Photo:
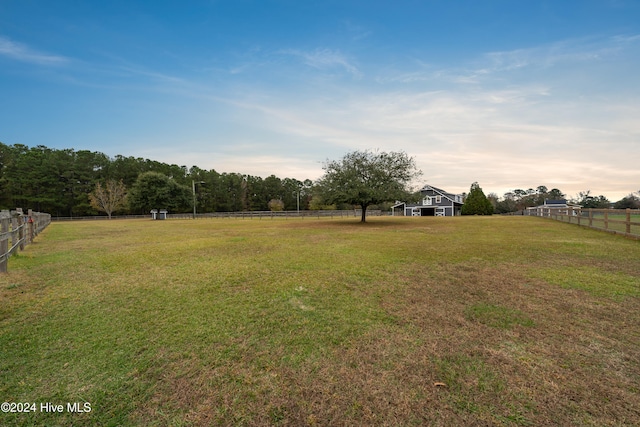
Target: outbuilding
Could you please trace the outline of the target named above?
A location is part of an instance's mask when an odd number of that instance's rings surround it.
[[[392,206],[392,216],[457,216],[461,214],[461,208],[463,204],[463,196],[458,194],[449,193],[439,188],[428,185],[425,185],[420,191],[422,198],[420,202],[411,204],[406,202],[398,202]]]
[[[527,208],[527,214],[533,216],[569,215],[575,216],[580,214],[582,206],[567,202],[566,199],[561,199],[553,200],[545,199],[543,205]]]

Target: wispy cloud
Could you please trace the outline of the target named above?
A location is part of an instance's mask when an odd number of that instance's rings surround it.
[[[418,59],[414,60],[414,66],[412,70],[387,70],[385,74],[377,78],[378,83],[395,83],[412,84],[418,82],[440,82],[452,84],[480,84],[499,76],[511,73],[534,70],[549,70],[559,67],[583,67],[590,64],[606,62],[620,55],[629,54],[630,50],[640,45],[640,35],[620,35],[611,37],[596,37],[564,40],[536,46],[505,51],[493,51],[482,53],[474,59],[468,59],[466,63],[461,63],[453,66],[443,67],[433,63],[427,64]]]
[[[140,76],[162,83],[181,84],[187,82],[182,78],[167,74],[154,71],[150,71],[139,67],[133,66],[124,66],[119,69],[131,75]]]
[[[484,55],[487,62],[486,72],[497,71],[507,71],[531,66],[548,67],[564,63],[572,64],[605,60],[629,44],[640,41],[640,36],[616,36],[614,37],[597,37],[565,40],[545,45],[508,51],[490,52]]]
[[[362,26],[347,20],[344,23],[347,32],[350,36],[352,41],[356,41],[365,39],[371,36],[373,33],[372,31]]]
[[[323,48],[325,49],[317,49],[313,51],[305,51],[294,49],[288,49],[280,51],[280,53],[294,56],[302,59],[305,64],[311,67],[321,70],[328,70],[338,68],[342,68],[354,76],[359,76],[362,74],[356,65],[354,65],[353,61],[339,51]]]
[[[639,42],[640,40],[640,34],[635,34],[633,35],[619,35],[612,37],[612,41],[619,43],[628,43]]]
[[[41,65],[60,65],[69,62],[68,58],[63,56],[46,54],[35,50],[22,43],[15,42],[7,38],[0,36],[0,55],[16,60]]]

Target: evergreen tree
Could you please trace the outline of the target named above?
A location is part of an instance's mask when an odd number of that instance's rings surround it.
[[[589,208],[604,209],[609,208],[611,204],[609,200],[603,195],[597,196],[592,196],[590,190],[586,190],[578,193],[578,194],[572,201],[580,205],[584,208]]]
[[[493,215],[493,207],[491,203],[485,195],[483,191],[477,182],[474,182],[471,186],[470,191],[463,204],[461,211],[461,215]]]
[[[129,194],[129,202],[131,209],[137,212],[146,214],[152,209],[167,209],[171,212],[182,212],[189,211],[191,207],[192,199],[191,189],[186,186],[180,185],[173,179],[159,172],[145,172],[140,175],[135,183],[132,187]]]
[[[636,209],[640,208],[640,198],[631,193],[622,199],[618,201],[614,204],[614,209],[625,209],[627,208]]]

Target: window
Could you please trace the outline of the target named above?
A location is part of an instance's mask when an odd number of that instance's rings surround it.
[[[423,205],[431,205],[432,203],[432,201],[430,197],[425,197],[423,201]]]
[[[437,195],[439,196],[436,196],[436,203],[441,203],[441,196]]]

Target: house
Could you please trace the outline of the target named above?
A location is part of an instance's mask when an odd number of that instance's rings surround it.
[[[438,188],[426,184],[420,191],[422,199],[419,203],[411,204],[404,202],[397,202],[392,208],[392,215],[397,216],[456,216],[460,215],[461,208],[463,204],[463,196],[450,193]]]
[[[569,203],[564,199],[552,200],[545,199],[544,204],[539,206],[526,208],[527,210],[527,214],[533,216],[567,215],[571,215],[575,216],[580,214],[582,206],[577,204]]]

